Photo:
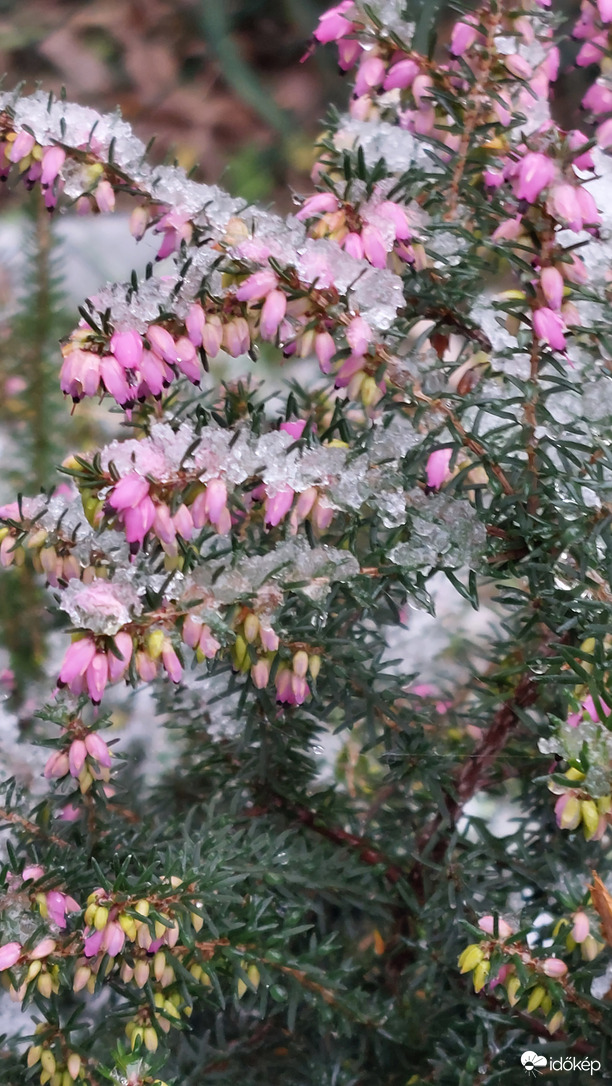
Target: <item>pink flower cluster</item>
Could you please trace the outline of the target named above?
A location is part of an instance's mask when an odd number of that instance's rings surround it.
[[[406,262],[415,263],[414,249],[407,243],[412,239],[414,227],[407,209],[391,200],[382,198],[375,193],[373,197],[357,206],[342,201],[330,191],[315,194],[306,199],[295,217],[304,221],[314,220],[309,233],[314,237],[328,237],[338,243],[344,250],[357,259],[366,259],[375,267],[386,268],[388,254],[393,251]]]

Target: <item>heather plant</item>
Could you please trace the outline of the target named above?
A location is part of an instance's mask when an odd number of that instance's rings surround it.
[[[43,786],[30,795],[13,780],[4,783],[0,971],[9,998],[28,1013],[2,1050],[2,1081],[11,1084],[283,1083],[289,1086],[514,1083],[548,1068],[589,1084],[610,1079],[608,997],[612,988],[611,709],[612,342],[609,335],[612,216],[612,3],[582,0],[575,61],[593,75],[584,100],[584,130],[563,131],[551,113],[564,27],[554,3],[458,5],[447,45],[432,40],[430,5],[346,0],[320,18],[313,43],[333,44],[353,86],[348,115],[331,115],[321,139],[310,193],[286,219],[188,179],[177,166],[152,166],[126,122],[43,94],[3,93],[0,103],[2,176],[38,188],[49,212],[74,205],[83,214],[111,214],[117,198],[132,198],[131,232],[157,236],[159,265],[84,300],[79,324],[62,343],[59,380],[69,406],[97,396],[122,415],[122,437],[64,460],[61,484],[2,507],[1,564],[31,564],[69,625],[55,688],[40,711],[30,740],[48,749]],[[428,682],[411,633],[421,611],[434,613],[442,581],[473,610],[493,596],[486,639],[461,644],[462,669],[432,639]],[[138,764],[112,723],[143,687],[150,690],[148,730],[164,735],[162,769]],[[285,392],[255,379],[260,345],[299,363]],[[211,381],[208,361],[249,356],[253,365],[245,378]]]

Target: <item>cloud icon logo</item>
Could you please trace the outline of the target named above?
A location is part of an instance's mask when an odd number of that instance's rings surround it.
[[[546,1067],[547,1063],[547,1059],[544,1055],[539,1055],[531,1051],[526,1051],[521,1056],[521,1063],[525,1070],[529,1073],[536,1071],[538,1069]]]

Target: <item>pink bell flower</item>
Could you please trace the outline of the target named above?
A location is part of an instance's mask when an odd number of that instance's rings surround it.
[[[119,363],[113,354],[108,354],[100,357],[100,378],[109,394],[122,406],[132,401],[133,393],[127,381],[124,369]]]
[[[344,13],[350,10],[354,10],[352,0],[343,0],[340,4],[330,9],[321,16],[317,27],[314,32],[314,36],[317,41],[324,44],[341,39],[350,33],[353,27],[352,22],[345,17]]]
[[[545,975],[551,978],[559,978],[565,975],[568,970],[566,963],[560,959],[555,957],[546,958],[542,967]]]
[[[116,682],[123,677],[128,666],[133,652],[133,644],[131,636],[126,631],[119,631],[114,637],[114,645],[120,654],[121,658],[119,658],[112,652],[107,653],[108,665],[108,674],[110,682]]]
[[[110,350],[121,366],[125,369],[130,369],[134,370],[138,368],[142,359],[144,348],[142,338],[139,333],[134,330],[127,330],[125,331],[116,331],[111,338],[110,343]]]
[[[68,755],[63,751],[56,751],[51,754],[46,763],[43,774],[46,779],[59,779],[67,775],[69,771],[69,762]]]
[[[427,486],[433,489],[439,489],[450,477],[449,466],[453,450],[449,448],[446,448],[433,451],[428,458],[426,468]]]
[[[18,132],[15,139],[12,143],[8,155],[8,159],[14,163],[20,162],[24,158],[30,154],[34,147],[35,143],[34,136],[23,130]]]
[[[517,173],[518,183],[516,194],[519,199],[524,199],[533,204],[539,195],[551,182],[555,176],[556,170],[554,162],[544,154],[537,152],[528,152],[520,161]]]
[[[220,642],[213,636],[209,627],[205,625],[203,627],[198,646],[205,658],[210,659],[214,658],[214,657],[221,647]]]
[[[263,338],[267,340],[273,339],[276,334],[285,314],[287,306],[287,299],[285,294],[281,291],[277,290],[273,290],[267,296],[261,311],[260,326],[260,331]]]
[[[172,645],[167,641],[164,645],[161,656],[163,665],[168,675],[172,682],[177,683],[181,681],[183,670],[180,661]]]
[[[337,42],[338,48],[338,64],[341,71],[347,71],[352,68],[359,58],[364,48],[359,41],[355,39],[344,39]]]
[[[326,192],[312,195],[306,199],[296,214],[296,218],[301,221],[305,220],[314,216],[337,211],[339,206],[338,198],[332,193]]]
[[[98,733],[90,732],[86,737],[84,742],[88,755],[92,757],[101,767],[110,768],[111,764],[111,753],[105,741],[100,737]]]
[[[41,178],[40,178],[42,187],[47,187],[53,184],[66,158],[66,153],[60,146],[52,146],[46,148],[43,154]]]
[[[125,934],[120,924],[116,921],[109,921],[103,930],[103,936],[101,948],[106,951],[111,958],[120,953],[124,946],[125,942]]]
[[[549,344],[554,350],[564,350],[566,346],[566,342],[564,334],[565,325],[563,319],[560,314],[547,307],[542,307],[535,310],[533,314],[533,324],[534,330],[538,339]]]
[[[96,704],[100,704],[108,679],[108,659],[106,653],[96,653],[87,669],[86,675],[87,687],[92,701]]]
[[[344,238],[341,244],[345,251],[354,258],[359,260],[363,259],[364,253],[364,246],[361,236],[355,232],[349,232]]]
[[[264,269],[251,274],[237,289],[235,295],[238,301],[253,301],[263,299],[278,286],[278,276],[270,269]]]
[[[195,303],[189,309],[185,322],[188,337],[195,347],[201,347],[203,340],[203,332],[206,322],[206,316],[201,304]]]
[[[397,62],[390,67],[383,84],[383,90],[388,91],[395,89],[406,89],[410,87],[420,70],[419,66],[413,59],[407,58]]]
[[[494,935],[495,925],[495,918],[491,915],[487,915],[480,918],[478,922],[478,927],[487,934]],[[513,932],[509,924],[500,917],[498,917],[498,931],[500,939],[507,939]]]
[[[450,51],[453,56],[462,56],[474,43],[478,36],[477,26],[466,18],[455,23],[451,35]]]
[[[69,751],[69,767],[71,776],[78,778],[84,766],[87,756],[87,749],[85,743],[79,739],[75,739],[71,744]]]
[[[607,86],[597,82],[591,85],[583,97],[581,103],[583,108],[597,115],[612,111],[612,89]]]
[[[364,256],[374,267],[381,268],[385,268],[387,261],[387,252],[380,232],[374,227],[370,225],[366,225],[363,229],[361,235]]]
[[[100,930],[101,931],[94,929],[85,935],[84,944],[84,954],[86,958],[94,957],[101,951],[104,935],[104,929]]]
[[[10,969],[16,964],[20,957],[22,952],[22,947],[18,942],[14,941],[0,946],[0,971]]]
[[[331,360],[336,352],[336,345],[334,340],[330,333],[326,331],[316,333],[314,343],[315,353],[319,362],[320,367],[323,373],[329,373]]]
[[[366,55],[362,60],[358,71],[354,89],[357,96],[361,96],[378,87],[382,84],[386,74],[386,67],[381,57]]]
[[[540,283],[544,296],[550,307],[554,310],[560,310],[563,298],[564,284],[563,277],[557,268],[549,266],[542,269],[540,275]]]
[[[115,207],[115,193],[109,181],[103,178],[98,184],[94,192],[94,197],[97,205],[100,212],[112,212]]]
[[[362,317],[358,316],[352,318],[346,330],[346,337],[353,353],[359,355],[365,354],[372,339],[372,332],[370,327]]]
[[[202,332],[202,346],[206,354],[212,358],[216,357],[220,350],[223,337],[223,330],[221,321],[216,313],[207,318],[206,324]]]
[[[182,336],[177,340],[175,345],[176,355],[176,364],[181,373],[189,379],[192,384],[199,385],[201,378],[201,368],[196,356],[196,348],[188,337]]]
[[[130,508],[136,508],[149,493],[149,482],[141,475],[136,472],[131,472],[120,479],[114,488],[109,500],[110,507],[118,511],[123,511]]]
[[[220,519],[226,507],[227,501],[227,488],[225,482],[221,479],[213,479],[208,482],[205,493],[206,509],[208,518],[213,525],[218,525]]]
[[[74,642],[67,649],[57,683],[68,686],[77,677],[84,674],[89,666],[96,652],[95,642],[89,637],[85,637]]]
[[[298,419],[293,420],[289,420],[281,423],[279,429],[290,434],[295,440],[299,440],[302,436],[306,425],[306,420]]]
[[[294,500],[295,492],[291,487],[285,487],[277,492],[273,497],[266,497],[265,506],[265,521],[266,527],[273,527],[277,526],[290,510]]]

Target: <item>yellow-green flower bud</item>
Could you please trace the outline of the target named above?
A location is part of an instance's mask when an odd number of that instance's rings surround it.
[[[516,974],[512,974],[508,978],[505,985],[509,1003],[511,1007],[515,1006],[519,999],[519,994],[521,987],[520,980]]]
[[[599,812],[595,802],[591,799],[580,801],[580,808],[583,825],[583,831],[587,840],[591,839],[597,831],[599,824]]]
[[[166,641],[166,636],[162,630],[157,629],[150,632],[146,640],[146,649],[149,656],[154,660],[158,659],[161,655]]]
[[[245,619],[243,624],[244,636],[247,642],[251,644],[255,642],[259,634],[260,623],[258,617],[253,613],[249,613]]]
[[[475,992],[480,992],[486,983],[490,972],[490,962],[485,959],[475,967],[473,974],[473,984]]]
[[[94,926],[97,931],[102,931],[106,926],[108,922],[109,912],[108,908],[101,906],[97,906],[94,916]]]
[[[531,1013],[539,1007],[547,993],[545,988],[541,985],[537,985],[531,990],[527,1006],[528,1013]]]
[[[458,959],[458,964],[462,975],[475,969],[478,964],[483,960],[484,956],[483,952],[479,944],[469,944],[460,955]]]

